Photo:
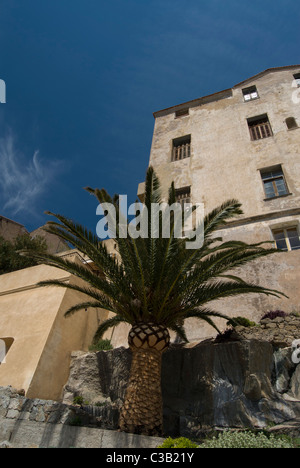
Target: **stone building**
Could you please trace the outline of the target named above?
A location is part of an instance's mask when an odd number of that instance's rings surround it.
[[[5,240],[12,241],[17,237],[21,235],[28,234],[28,232],[24,226],[17,222],[5,217],[1,215],[0,216],[0,237],[3,237]]]
[[[300,65],[269,69],[223,91],[155,112],[155,124],[150,158],[150,162],[159,176],[165,196],[170,185],[174,180],[179,200],[203,204],[207,213],[228,199],[238,199],[242,204],[244,214],[227,226],[220,234],[224,240],[234,239],[249,242],[272,241],[277,247],[286,251],[262,261],[255,262],[238,272],[244,278],[284,292],[290,299],[278,299],[264,296],[254,295],[220,301],[214,305],[218,310],[231,316],[243,315],[258,321],[267,310],[282,309],[287,312],[300,311],[300,247],[299,232],[300,210]],[[212,330],[193,321],[188,327],[188,335],[191,340],[197,340],[212,334]],[[138,189],[139,198],[143,201],[144,183]]]
[[[43,238],[47,246],[47,250],[49,254],[57,254],[65,251],[69,249],[68,244],[57,236],[47,232],[44,230],[44,226],[38,228],[30,233],[27,230],[23,225],[15,221],[1,215],[0,216],[0,236],[7,241],[13,242],[18,236],[29,235],[32,239],[38,237]]]
[[[219,233],[225,240],[234,239],[249,242],[271,241],[285,251],[248,266],[237,272],[243,278],[283,292],[290,297],[279,299],[257,295],[253,295],[220,301],[210,306],[230,316],[243,316],[259,321],[263,313],[269,310],[282,309],[286,312],[299,311],[300,257],[299,224],[300,220],[300,161],[299,154],[300,132],[300,65],[267,70],[236,85],[232,88],[154,113],[155,124],[150,162],[160,178],[165,196],[172,180],[175,184],[179,200],[203,203],[207,212],[229,199],[236,198],[242,203],[244,215],[235,220]],[[68,377],[71,351],[87,350],[100,322],[111,315],[105,310],[94,310],[64,319],[64,313],[68,307],[83,299],[75,292],[56,287],[40,288],[35,285],[44,279],[77,280],[61,270],[43,265],[38,266],[1,276],[0,285],[0,387],[9,385],[24,390],[28,398],[59,399]],[[212,328],[191,319],[187,324],[187,336],[194,343],[215,334]],[[93,269],[92,264],[77,251],[58,252],[65,246],[48,237],[48,245],[57,255],[69,256]],[[10,238],[27,231],[24,227],[0,216],[0,234]],[[127,344],[128,327],[121,325],[106,335],[115,347]],[[108,246],[113,256],[117,255],[113,239]],[[138,196],[143,200],[144,184],[139,185]],[[223,319],[217,323],[222,330],[227,326]]]

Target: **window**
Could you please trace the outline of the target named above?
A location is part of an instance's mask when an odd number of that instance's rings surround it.
[[[299,234],[297,226],[293,226],[295,227],[289,227],[276,230],[273,231],[273,235],[276,245],[277,248],[283,250],[287,251],[298,250],[300,249],[300,241]]]
[[[294,78],[296,82],[298,87],[300,87],[300,73],[297,74],[296,75],[295,73]]]
[[[184,116],[189,115],[189,109],[187,108],[183,109],[182,109],[175,112],[175,118],[179,118]]]
[[[181,204],[182,208],[184,208],[184,204],[187,203],[191,203],[191,188],[189,187],[182,187],[184,188],[177,189],[176,192],[176,202]]]
[[[297,128],[298,128],[298,126],[295,118],[294,117],[290,117],[286,119],[286,124],[288,129],[291,130]]]
[[[270,123],[267,114],[249,119],[248,120],[248,124],[251,137],[252,140],[258,140],[270,137],[273,135]]]
[[[191,135],[186,135],[188,136],[181,137],[173,140],[172,159],[172,161],[176,161],[181,160],[187,158],[191,156]]]
[[[267,199],[275,198],[276,197],[280,197],[289,194],[287,186],[283,172],[281,166],[276,166],[276,167],[264,170],[261,170],[261,175],[264,186],[265,194]]]
[[[244,98],[245,102],[253,100],[260,98],[259,97],[256,86],[251,86],[253,87],[246,88],[242,90]]]

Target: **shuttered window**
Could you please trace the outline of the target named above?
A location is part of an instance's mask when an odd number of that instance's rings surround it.
[[[281,166],[277,166],[267,170],[261,170],[261,176],[263,181],[265,193],[267,199],[283,196],[289,193],[283,172]]]
[[[248,120],[248,124],[251,137],[253,141],[271,137],[273,134],[269,120],[267,115],[265,115],[260,117],[249,119]]]
[[[246,102],[249,101],[254,100],[259,98],[258,92],[256,86],[251,86],[253,87],[246,88],[242,90],[244,98],[244,99]]]

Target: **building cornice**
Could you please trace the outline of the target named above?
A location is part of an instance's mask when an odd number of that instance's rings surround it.
[[[276,211],[276,212],[267,213],[250,217],[242,218],[229,222],[219,230],[229,229],[234,227],[238,227],[249,224],[252,224],[265,221],[270,221],[275,219],[288,217],[291,216],[295,216],[300,215],[300,208],[292,208],[294,209]]]
[[[41,288],[42,287],[37,284],[31,284],[33,285],[28,285],[23,287],[7,289],[7,290],[0,291],[0,297],[8,295],[32,290]],[[69,276],[61,278],[59,278],[59,281],[63,283],[68,283],[66,282],[70,281],[70,274]]]

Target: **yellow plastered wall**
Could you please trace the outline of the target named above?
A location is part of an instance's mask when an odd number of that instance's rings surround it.
[[[64,318],[65,311],[71,306],[86,299],[83,295],[78,292],[56,287],[36,287],[37,282],[48,279],[54,279],[74,282],[78,280],[62,270],[44,265],[34,267],[0,276],[0,337],[12,337],[14,341],[7,354],[4,362],[0,366],[0,386],[10,385],[18,389],[24,389],[29,398],[59,399],[69,374],[70,355],[73,350],[87,350],[92,341],[93,337],[98,325],[107,315],[107,311],[97,310],[80,311],[68,318]]]

